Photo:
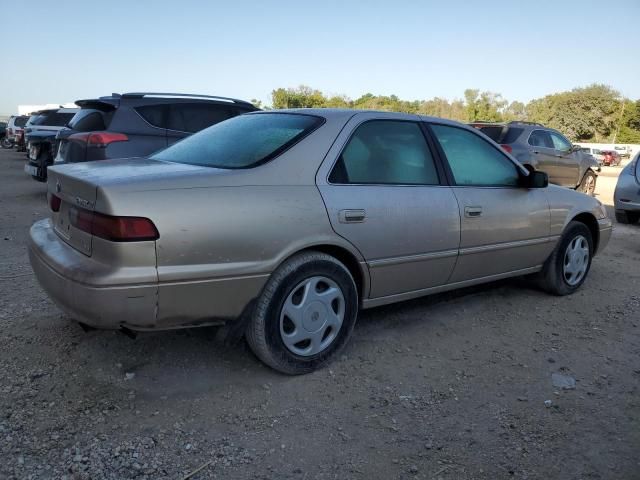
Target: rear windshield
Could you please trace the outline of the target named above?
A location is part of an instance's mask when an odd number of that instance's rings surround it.
[[[25,126],[37,125],[40,124],[43,118],[43,115],[39,114],[38,115],[34,115],[30,116]]]
[[[95,131],[107,130],[107,123],[112,113],[107,113],[94,109],[85,109],[83,108],[71,118],[68,124],[71,129],[82,132]]]
[[[479,130],[484,134],[493,140],[497,143],[504,144],[509,144],[514,143],[521,134],[522,134],[523,130],[522,128],[507,127],[500,125],[496,126],[487,126],[479,127]]]
[[[74,115],[74,113],[68,113],[52,112],[47,114],[42,115],[42,119],[38,121],[37,125],[50,126],[65,126],[71,119]]]
[[[17,127],[24,127],[29,117],[23,116],[25,117],[17,117],[14,121],[14,125]]]
[[[225,169],[238,169],[255,167],[275,157],[289,148],[322,124],[323,119],[311,115],[282,113],[268,113],[238,116],[212,126],[193,135],[152,156],[153,159]]]

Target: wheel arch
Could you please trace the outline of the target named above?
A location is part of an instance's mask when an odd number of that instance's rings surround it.
[[[598,223],[594,215],[588,212],[583,212],[574,216],[570,221],[576,221],[582,223],[587,226],[591,234],[593,242],[593,252],[594,256],[598,250],[599,244],[599,230]]]
[[[303,252],[316,251],[329,255],[335,258],[345,265],[354,279],[357,288],[360,305],[369,291],[369,273],[365,263],[356,253],[341,245],[326,243],[321,243],[307,246],[292,253],[282,260],[281,265],[290,258]]]

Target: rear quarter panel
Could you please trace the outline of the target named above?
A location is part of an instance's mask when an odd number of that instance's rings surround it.
[[[251,300],[257,297],[272,272],[290,255],[315,245],[334,245],[348,249],[357,255],[351,246],[333,232],[323,203],[316,185],[294,185],[290,186],[223,186],[123,193],[109,199],[109,210],[152,218],[161,236],[156,242],[156,256],[159,286],[157,327],[214,323],[239,317]]]

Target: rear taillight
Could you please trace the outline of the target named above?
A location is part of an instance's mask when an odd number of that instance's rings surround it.
[[[509,153],[512,153],[513,150],[511,146],[506,144],[502,144],[500,145],[503,149],[504,150]]]
[[[50,207],[53,212],[57,212],[60,210],[61,200],[60,198],[55,195],[50,195],[49,203]]]
[[[71,135],[67,138],[71,141],[83,142],[92,147],[105,148],[111,143],[128,141],[128,136],[122,133],[106,132],[90,132],[88,133],[77,133]]]
[[[70,209],[70,221],[73,226],[85,232],[107,240],[119,242],[126,242],[155,240],[159,238],[159,234],[153,222],[147,218],[140,217],[118,216],[112,216],[90,211],[82,208],[74,207]]]
[[[8,135],[11,135],[9,136],[13,135],[13,130],[14,129],[10,128],[8,130]]]

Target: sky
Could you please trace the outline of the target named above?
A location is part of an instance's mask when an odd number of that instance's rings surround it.
[[[505,99],[523,101],[593,83],[609,84],[628,98],[640,99],[640,0],[468,1],[393,0],[253,1],[138,0],[120,1],[70,0],[15,2],[0,0],[0,35],[4,43],[0,66],[0,114],[14,114],[19,104],[63,103],[117,92],[144,91],[191,93],[227,96],[248,100],[255,98],[268,105],[274,88],[307,85],[329,94],[344,94],[354,99],[368,92],[378,95],[394,94],[403,99],[462,98],[465,88],[475,88],[501,93]]]

